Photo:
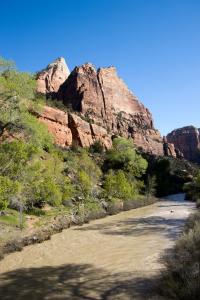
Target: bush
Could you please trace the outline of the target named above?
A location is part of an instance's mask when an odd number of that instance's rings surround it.
[[[92,153],[97,153],[102,154],[104,152],[104,148],[101,142],[102,141],[94,141],[96,142],[92,145],[90,147],[89,151]]]
[[[115,138],[113,141],[113,149],[109,150],[107,153],[105,162],[104,167],[104,169],[108,170],[109,169],[121,169],[129,173],[134,177],[141,177],[146,171],[148,164],[147,162],[141,155],[137,154],[137,153],[132,142],[132,140],[128,140],[124,138]]]
[[[133,197],[138,191],[135,189],[134,188],[134,184],[132,183],[130,183],[125,174],[122,170],[121,170],[114,172],[115,171],[110,171],[105,177],[104,184],[103,186],[109,197],[123,199],[129,199]]]
[[[195,224],[198,223],[200,224],[200,212],[198,212],[200,211],[196,212],[190,215],[187,220],[185,224],[184,229],[186,233],[190,231],[189,230],[194,228]]]
[[[192,182],[189,182],[184,185],[184,192],[185,192],[188,199],[194,201],[198,201],[196,200],[200,199],[200,173],[197,173],[199,174],[195,177],[194,178]]]
[[[2,210],[6,209],[11,199],[18,191],[20,187],[18,182],[15,182],[9,179],[8,177],[4,176],[0,176],[0,210]]]
[[[200,213],[198,213],[191,215],[188,220],[185,227],[185,232],[182,236],[177,242],[171,253],[165,257],[165,264],[167,269],[166,273],[163,278],[162,289],[162,293],[166,295],[170,298],[184,300],[195,300],[200,298],[200,250]]]
[[[93,159],[90,157],[86,150],[82,149],[79,149],[79,152],[76,152],[68,153],[64,155],[64,159],[66,163],[67,168],[66,169],[67,174],[72,178],[72,181],[74,185],[76,191],[76,195],[82,197],[84,201],[87,197],[93,197],[97,195],[99,190],[98,183],[100,179],[102,173],[100,169]]]

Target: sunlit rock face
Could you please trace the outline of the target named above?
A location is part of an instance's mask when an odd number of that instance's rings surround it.
[[[175,150],[173,149],[173,145],[168,145],[166,149],[167,142],[164,142],[158,130],[154,128],[152,116],[149,111],[128,88],[121,78],[117,74],[116,68],[112,67],[96,69],[90,62],[77,67],[70,73],[63,58],[60,58],[50,65],[44,70],[38,73],[37,78],[37,91],[44,94],[52,96],[58,100],[63,102],[69,109],[70,113],[66,113],[68,120],[66,125],[58,120],[52,120],[52,116],[53,112],[45,107],[43,114],[39,117],[41,121],[46,123],[49,129],[55,136],[55,141],[60,145],[78,145],[82,147],[90,147],[94,142],[99,141],[108,149],[112,146],[112,137],[116,136],[120,136],[133,139],[134,144],[141,150],[156,155],[163,155],[176,156]],[[56,130],[56,123],[59,125]]]
[[[184,158],[195,162],[200,162],[200,129],[197,128],[193,126],[188,126],[174,130],[170,133],[167,136],[167,140],[168,142],[173,143],[178,150],[183,153]]]
[[[55,93],[59,90],[60,86],[68,77],[70,73],[64,58],[60,58],[56,59],[53,63],[49,64],[45,69],[37,73],[36,79],[37,81],[37,92],[43,94],[50,95]]]
[[[110,134],[133,139],[134,143],[143,150],[150,153],[158,155],[163,155],[163,142],[159,131],[155,130],[151,113],[149,111],[137,98],[128,88],[124,82],[118,76],[115,68],[113,67],[96,69],[92,64],[88,63],[74,69],[68,78],[60,88],[57,96],[68,106],[77,111],[90,122],[102,127]]]
[[[39,120],[46,125],[49,131],[53,136],[56,144],[62,147],[67,147],[72,145],[72,135],[71,131],[68,126],[68,114],[65,112],[61,110],[46,106],[45,106],[42,112],[41,111],[38,115]]]
[[[76,146],[85,147],[89,147],[95,143],[96,141],[100,141],[104,148],[108,149],[112,147],[112,140],[110,136],[105,129],[95,124],[90,124],[75,114],[65,112],[61,110],[46,106],[45,106],[41,112],[37,113],[38,118],[40,122],[44,123],[47,127],[49,131],[53,136],[56,144],[62,147]]]

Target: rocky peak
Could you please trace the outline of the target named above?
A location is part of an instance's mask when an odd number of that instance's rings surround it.
[[[128,88],[122,79],[118,75],[115,67],[100,68],[96,69],[90,62],[77,67],[69,75],[69,71],[64,77],[59,77],[60,69],[59,64],[62,63],[62,59],[54,63],[49,65],[46,70],[39,73],[38,78],[38,83],[41,92],[48,94],[54,93],[54,96],[74,111],[78,112],[79,116],[73,114],[69,114],[69,122],[67,126],[70,128],[72,135],[72,144],[77,144],[84,147],[90,145],[94,141],[100,140],[108,149],[111,145],[111,140],[112,136],[122,136],[128,138],[132,138],[137,147],[146,152],[157,155],[164,155],[164,143],[159,131],[154,128],[152,116],[149,111]],[[166,153],[175,156],[175,152],[172,145],[168,145]],[[42,116],[42,120],[50,124],[46,117]],[[62,79],[59,83],[58,79]]]
[[[185,127],[173,130],[172,132],[167,135],[167,141],[174,144],[177,149],[184,154],[184,158],[196,162],[200,162],[200,130],[197,128],[193,126],[187,126]]]
[[[43,70],[37,73],[37,78],[36,76],[37,82],[37,92],[40,93],[44,94],[49,95],[57,93],[59,89],[61,84],[63,84],[68,77],[70,73],[64,58],[60,57],[50,64]]]
[[[117,73],[116,68],[112,67],[95,69],[93,65],[89,63],[75,68],[61,87],[58,94],[60,99],[68,106],[72,107],[74,111],[79,111],[88,121],[104,128],[110,135],[118,135],[133,139],[136,144],[144,150],[159,155],[163,155],[163,145],[162,138],[157,130],[154,129],[152,115],[128,88],[121,78],[119,78]]]

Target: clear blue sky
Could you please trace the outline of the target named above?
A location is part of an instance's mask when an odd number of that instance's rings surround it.
[[[119,75],[123,78],[130,88],[150,110],[153,114],[155,126],[164,134],[176,128],[192,124],[200,128],[200,0],[194,0],[65,0],[1,0],[0,9],[1,13],[0,22],[0,55],[15,60],[19,70],[34,72],[44,67],[51,61],[60,56],[65,56],[70,69],[88,61],[94,63],[97,67],[113,65],[117,67]]]

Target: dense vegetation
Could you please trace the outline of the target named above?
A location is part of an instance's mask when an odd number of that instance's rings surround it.
[[[162,289],[162,293],[170,299],[189,300],[187,299],[195,300],[200,298],[200,250],[200,211],[190,216],[186,224],[184,232],[182,236],[177,242],[175,246],[171,252],[165,258],[165,262],[167,270],[163,278]]]
[[[163,278],[162,289],[162,293],[166,296],[171,299],[189,300],[195,300],[200,298],[200,212],[199,208],[200,190],[200,173],[193,180],[193,181],[185,185],[185,190],[190,198],[196,201],[198,209],[197,212],[189,216],[184,228],[184,231],[181,237],[177,242],[174,248],[168,253],[164,259],[166,267],[166,272]]]
[[[69,149],[62,149],[54,145],[54,141],[44,124],[40,123],[33,112],[42,111],[45,101],[35,93],[35,79],[33,74],[17,72],[14,63],[0,58],[0,214],[0,224],[18,225],[22,228],[24,224],[22,214],[34,214],[41,217],[48,213],[50,215],[58,214],[63,211],[74,216],[86,216],[93,213],[97,218],[101,212],[110,210],[110,214],[116,212],[115,206],[123,203],[124,207],[131,208],[149,203],[153,194],[161,196],[182,191],[186,192],[188,198],[197,202],[197,206],[200,206],[200,176],[193,165],[187,162],[168,158],[157,158],[141,156],[136,150],[131,140],[116,137],[113,141],[113,148],[107,151],[104,150],[100,142],[96,142],[90,149],[73,148]],[[200,295],[200,211],[189,218],[183,235],[169,255],[165,259],[167,271],[163,278],[163,292],[168,298],[183,299],[198,299]],[[16,211],[20,212],[20,223],[19,225]],[[52,100],[48,100],[50,105],[54,105]]]
[[[116,138],[113,142],[113,149],[106,152],[98,142],[89,149],[62,149],[54,145],[53,137],[49,134],[45,125],[39,122],[36,116],[31,112],[42,110],[45,101],[35,93],[35,77],[31,74],[18,72],[13,63],[0,58],[0,65],[0,210],[14,209],[28,213],[38,213],[46,205],[68,209],[74,214],[85,213],[92,210],[105,209],[112,203],[123,201],[137,201],[143,203],[145,196],[145,189],[143,177],[147,169],[148,163],[141,155],[137,153],[131,141],[123,138]]]
[[[152,157],[148,157],[147,155],[148,165],[147,173],[151,175],[151,178],[156,176],[156,193],[158,197],[166,196],[166,195],[179,193],[185,191],[184,188],[185,183],[190,183],[193,177],[197,175],[199,168],[197,165],[195,165],[188,161],[181,159],[175,159],[171,157],[158,157],[160,158]]]

